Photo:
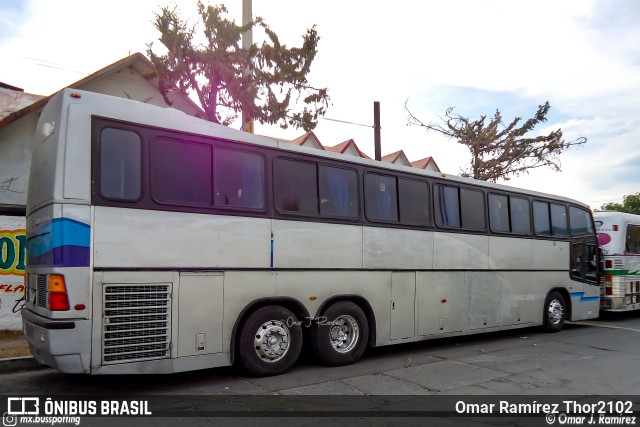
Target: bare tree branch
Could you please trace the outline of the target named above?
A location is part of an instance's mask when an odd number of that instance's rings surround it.
[[[438,122],[424,123],[408,109],[408,98],[405,104],[408,125],[422,127],[429,131],[436,131],[467,147],[471,156],[470,162],[461,172],[461,176],[495,182],[500,179],[506,180],[541,167],[549,167],[555,171],[561,171],[559,156],[566,149],[586,143],[587,139],[583,136],[573,141],[564,141],[562,130],[553,131],[547,135],[540,135],[533,137],[526,137],[537,125],[546,121],[546,116],[550,108],[549,102],[539,106],[534,116],[521,124],[522,118],[517,117],[505,126],[500,110],[496,110],[492,117],[484,115],[475,120],[454,113],[454,107],[449,107],[445,112],[444,117],[440,117]]]

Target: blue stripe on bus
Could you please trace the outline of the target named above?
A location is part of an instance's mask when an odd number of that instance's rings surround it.
[[[27,242],[28,264],[37,265],[68,267],[89,266],[90,238],[90,225],[78,221],[66,218],[57,218],[27,234]]]
[[[592,297],[584,297],[585,292],[573,292],[575,293],[570,293],[570,298],[575,298],[579,297],[580,298],[579,302],[595,301],[599,301],[601,297],[596,296]]]
[[[272,229],[271,233],[270,250],[270,268],[273,268],[274,266],[274,232]]]

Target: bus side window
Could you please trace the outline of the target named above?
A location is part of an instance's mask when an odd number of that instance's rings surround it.
[[[398,206],[396,185],[396,177],[374,174],[376,173],[367,173],[365,176],[365,212],[368,219],[372,220],[391,221],[395,222],[398,221]]]
[[[141,197],[141,138],[136,132],[112,128],[104,128],[100,134],[100,194],[105,198],[128,201],[135,201]]]
[[[510,214],[512,230],[511,231],[518,234],[529,235],[531,231],[529,205],[529,201],[527,199],[510,196]]]
[[[448,186],[437,184],[434,190],[434,204],[436,225],[442,227],[453,227],[458,228],[461,226],[460,219],[459,196],[458,187]]]
[[[533,201],[534,226],[535,234],[539,236],[551,236],[551,226],[549,212],[549,203],[544,202]]]
[[[550,211],[551,215],[552,235],[560,237],[568,237],[567,217],[567,213],[565,205],[552,204],[550,205],[551,209]]]
[[[573,236],[592,235],[594,231],[593,229],[591,216],[589,212],[583,209],[570,206],[569,209],[571,235]]]
[[[485,212],[485,200],[483,191],[470,190],[461,188],[460,193],[462,228],[470,230],[476,230],[481,231],[486,229]]]
[[[150,164],[149,168],[150,186],[150,192],[152,199],[159,203],[183,205],[197,205],[207,207],[213,206],[212,161],[213,149],[211,145],[165,137],[156,137],[150,145]]]
[[[399,192],[399,201],[400,221],[409,223],[413,223],[425,225],[430,224],[429,187],[426,182],[419,181],[400,178],[398,182]]]
[[[214,159],[215,204],[232,207],[254,209],[261,209],[265,207],[264,159],[257,154],[225,149],[216,149]]]
[[[316,163],[278,158],[275,162],[274,179],[274,196],[276,208],[281,211],[296,212],[310,214],[318,214],[318,206],[317,171]]]
[[[493,194],[489,194],[489,206],[490,226],[492,231],[497,232],[510,232],[509,212],[508,201],[508,197],[503,195]]]
[[[355,171],[347,169],[323,165],[319,165],[320,214],[324,215],[354,218],[358,216],[358,204],[357,175]]]

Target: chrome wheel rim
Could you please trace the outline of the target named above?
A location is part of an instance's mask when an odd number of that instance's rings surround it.
[[[341,315],[333,321],[330,327],[330,334],[329,336],[331,344],[334,350],[339,353],[347,353],[354,349],[358,342],[360,334],[360,329],[356,319],[348,315]]]
[[[256,353],[260,359],[268,363],[274,363],[280,361],[288,352],[291,334],[288,328],[282,321],[270,320],[259,327],[255,335],[254,345]]]
[[[562,321],[564,314],[564,309],[562,304],[557,299],[553,299],[549,304],[548,309],[548,318],[550,322],[554,325],[558,324]]]

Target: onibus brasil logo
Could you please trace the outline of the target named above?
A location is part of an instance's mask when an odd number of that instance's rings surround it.
[[[3,426],[12,427],[21,424],[46,424],[50,425],[61,424],[72,424],[79,425],[81,416],[90,416],[94,415],[107,416],[139,416],[152,415],[147,401],[141,400],[80,400],[66,399],[62,400],[49,398],[43,399],[39,397],[9,397],[7,403],[7,411],[3,415]]]

